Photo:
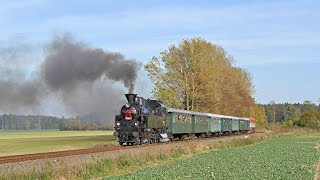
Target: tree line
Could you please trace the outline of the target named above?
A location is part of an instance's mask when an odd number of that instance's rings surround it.
[[[299,103],[289,104],[291,103],[275,103],[273,100],[272,102],[268,104],[263,106],[265,110],[268,124],[269,123],[281,123],[286,124],[289,126],[312,127],[310,128],[320,128],[320,106],[313,103],[309,101],[305,101],[305,102],[301,104]]]
[[[59,128],[61,130],[113,130],[114,126],[114,120],[110,121],[107,121],[105,120],[99,115],[92,113],[93,114],[81,115],[83,116],[78,115],[74,118],[70,118],[66,120],[67,119],[62,119]]]
[[[4,115],[0,115],[0,130],[40,130],[49,129],[72,130],[108,130],[113,129],[113,122],[107,122],[96,115],[92,114],[78,116],[70,118],[66,118],[62,117],[60,118],[52,116],[29,115],[2,114]]]
[[[257,127],[261,129],[267,124],[285,124],[289,126],[309,127],[314,128],[320,128],[320,105],[317,105],[306,100],[304,103],[278,103],[272,102],[268,104],[255,104],[244,111],[244,116],[257,118]],[[113,130],[113,121],[107,122],[102,119],[98,116],[91,114],[79,116],[79,115],[73,118],[66,118],[62,117],[60,118],[52,116],[28,115],[2,114],[4,115],[0,115],[0,130],[36,130],[49,129],[72,130]]]
[[[8,114],[4,114],[0,116],[0,130],[28,130],[32,129],[36,130],[45,129],[58,129],[61,121],[59,118],[51,116],[30,115],[22,115]]]

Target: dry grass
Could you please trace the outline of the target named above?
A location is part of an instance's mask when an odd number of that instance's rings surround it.
[[[196,153],[206,152],[208,150],[217,150],[223,148],[229,148],[253,144],[254,143],[258,143],[263,140],[271,137],[283,135],[284,134],[310,131],[310,129],[278,127],[269,127],[262,133],[256,133],[245,139],[238,139],[226,142],[223,142],[217,138],[215,141],[208,140],[196,142],[192,141],[175,144],[168,144],[160,145],[155,148],[136,148],[129,151],[125,154],[118,154],[108,158],[95,159],[94,162],[86,163],[80,163],[71,167],[66,164],[62,163],[58,166],[46,168],[32,172],[20,174],[16,173],[7,175],[5,179],[90,179],[100,177],[104,177],[117,176],[125,174],[149,167],[154,167],[172,162],[173,160],[189,158],[191,156]]]

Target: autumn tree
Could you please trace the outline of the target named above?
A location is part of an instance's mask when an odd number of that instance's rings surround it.
[[[166,50],[160,53],[160,57],[153,57],[145,66],[149,76],[154,83],[153,90],[154,97],[164,102],[167,106],[171,107],[194,111],[199,111],[241,116],[247,108],[253,105],[252,92],[253,91],[250,74],[243,69],[233,66],[234,59],[227,54],[223,47],[200,38],[195,38],[191,39],[184,39],[179,45],[172,45]]]
[[[307,127],[320,128],[320,114],[316,108],[314,104],[313,104],[309,101],[305,101],[303,105],[302,114],[299,122],[301,127],[302,126]]]
[[[245,113],[245,116],[248,117],[254,117],[256,120],[256,126],[257,130],[260,130],[264,128],[266,124],[266,119],[267,119],[264,107],[262,106],[264,105],[255,104],[251,106],[250,106]]]
[[[293,105],[289,105],[288,108],[287,112],[288,116],[287,123],[289,126],[299,126],[300,116],[301,118],[301,113],[299,108]]]

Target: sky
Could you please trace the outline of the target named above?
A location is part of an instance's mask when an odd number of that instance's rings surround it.
[[[253,0],[243,1],[239,0],[213,1],[182,0],[144,1],[125,1],[71,0],[67,1],[57,0],[0,0],[0,47],[15,41],[32,43],[35,50],[56,34],[69,32],[79,39],[94,47],[100,47],[106,50],[120,52],[130,59],[135,59],[145,64],[154,56],[158,56],[172,44],[177,44],[184,38],[200,37],[208,41],[221,45],[235,60],[235,66],[247,69],[251,73],[255,91],[253,95],[257,103],[268,103],[272,101],[279,103],[289,102],[294,103],[308,100],[319,104],[320,90],[319,72],[320,68],[320,1],[300,0],[274,0],[263,1]],[[152,89],[152,84],[142,69],[139,73],[138,84],[144,83],[144,86],[136,87],[136,93],[149,97]],[[41,58],[25,57],[20,62],[27,64],[19,67],[25,71],[32,73],[40,63]],[[18,66],[15,61],[10,66]],[[0,62],[0,68],[6,68]]]

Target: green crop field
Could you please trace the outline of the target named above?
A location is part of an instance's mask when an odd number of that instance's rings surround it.
[[[255,144],[240,147],[223,149],[215,151],[211,150],[208,152],[196,155],[184,160],[177,160],[167,165],[154,168],[143,169],[131,174],[117,177],[113,177],[110,179],[313,179],[315,174],[317,162],[319,164],[320,154],[318,149],[320,145],[320,132],[315,133],[309,133],[299,134],[277,137]]]
[[[0,131],[0,156],[4,156],[22,154],[38,153],[42,152],[57,151],[75,149],[96,147],[99,146],[103,146],[112,144],[116,144],[116,142],[113,135],[113,131],[70,131],[48,130],[44,130],[42,131]]]

